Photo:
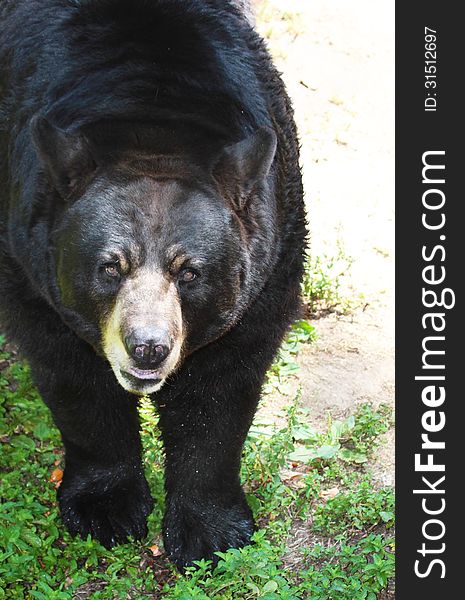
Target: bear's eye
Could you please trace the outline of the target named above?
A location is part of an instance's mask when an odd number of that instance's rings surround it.
[[[199,277],[198,273],[191,269],[183,269],[179,274],[179,281],[183,283],[188,283],[193,281]]]
[[[108,263],[104,265],[104,271],[106,275],[112,278],[116,278],[120,277],[120,271],[119,264],[117,263]]]

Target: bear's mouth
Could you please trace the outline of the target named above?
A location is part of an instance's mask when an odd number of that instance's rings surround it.
[[[126,370],[119,369],[117,373],[117,378],[120,384],[129,392],[139,395],[146,395],[157,391],[162,387],[164,380],[159,371],[138,369],[134,367],[128,367]]]
[[[155,370],[148,370],[136,368],[131,366],[127,371],[122,371],[123,376],[128,377],[126,378],[147,381],[152,381],[158,383],[162,378],[159,371]]]

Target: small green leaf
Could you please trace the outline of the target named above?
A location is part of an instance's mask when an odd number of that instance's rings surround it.
[[[379,514],[382,519],[385,523],[387,523],[393,520],[395,516],[393,512],[389,511],[381,511]]]
[[[344,448],[339,451],[339,458],[346,462],[350,462],[358,464],[362,464],[368,461],[367,454]]]
[[[258,596],[260,595],[260,589],[256,584],[252,582],[248,582],[246,585],[252,592],[254,594]]]
[[[295,462],[300,462],[307,463],[319,457],[319,456],[315,450],[310,448],[301,447],[296,450],[292,452],[288,455],[288,460]]]
[[[327,460],[332,458],[337,454],[340,449],[340,445],[338,444],[336,445],[323,445],[319,447],[316,451],[317,452],[317,456],[323,459]]]
[[[314,440],[316,436],[316,431],[312,428],[307,425],[302,424],[297,426],[293,427],[292,432],[292,437],[297,441],[305,441]]]
[[[262,591],[265,593],[271,593],[275,592],[278,588],[278,584],[276,581],[272,580],[270,580],[264,586]]]
[[[47,424],[43,422],[39,422],[35,426],[33,430],[33,435],[37,438],[42,441],[51,437],[52,433],[51,429],[50,428]]]
[[[11,441],[11,446],[15,447],[16,448],[23,448],[29,450],[35,450],[35,445],[34,441],[30,438],[24,435],[19,435],[14,437],[13,437]]]

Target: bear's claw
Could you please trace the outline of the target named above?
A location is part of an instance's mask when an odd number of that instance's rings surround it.
[[[244,501],[229,507],[221,507],[214,503],[207,504],[196,502],[189,504],[172,502],[168,503],[163,525],[164,546],[171,560],[181,570],[188,566],[192,566],[194,561],[202,559],[212,560],[215,565],[220,558],[214,553],[225,551],[230,548],[239,548],[248,544],[255,529],[253,518],[249,507]]]
[[[131,538],[139,540],[147,536],[147,518],[153,508],[153,501],[145,481],[138,479],[131,482],[126,481],[103,491],[82,488],[82,484],[77,486],[64,481],[59,490],[58,496],[62,519],[70,534],[74,536],[80,535],[84,540],[89,534],[107,548],[127,542]]]

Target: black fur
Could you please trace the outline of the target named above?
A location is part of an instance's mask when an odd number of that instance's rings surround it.
[[[72,534],[91,534],[107,546],[146,535],[146,517],[154,506],[142,471],[136,399],[116,382],[103,352],[99,325],[114,305],[117,294],[94,268],[102,246],[115,245],[135,262],[167,273],[165,249],[174,243],[203,259],[203,271],[198,283],[178,288],[186,337],[182,361],[153,399],[158,407],[166,457],[166,511],[163,527],[165,548],[179,567],[229,548],[247,544],[255,526],[238,478],[243,443],[255,412],[264,376],[288,327],[297,314],[306,231],[296,133],[290,101],[261,39],[232,1],[212,0],[3,0],[0,11],[0,322],[30,362],[34,379],[61,432],[66,451],[66,471],[58,494],[63,521]],[[154,181],[168,199],[166,211],[151,200],[154,193],[148,181]]]

